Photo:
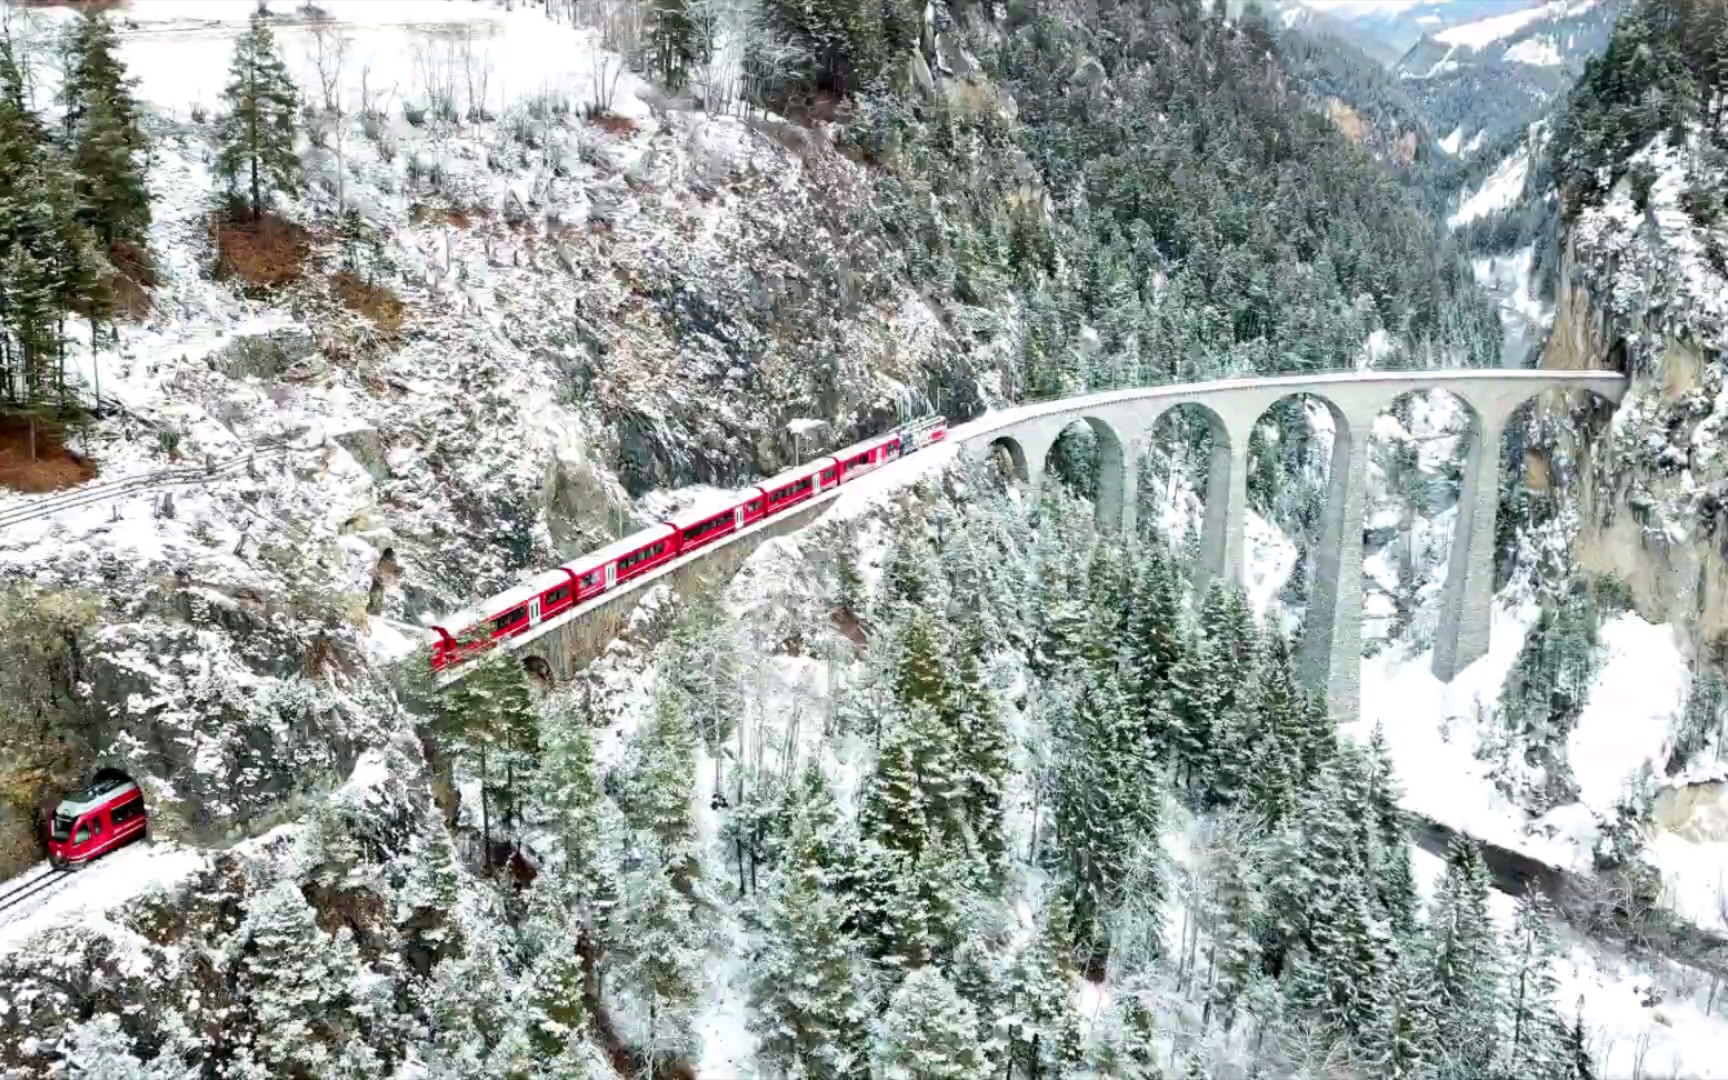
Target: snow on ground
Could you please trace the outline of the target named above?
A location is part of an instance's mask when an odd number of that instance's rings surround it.
[[[1568,743],[1568,758],[1579,789],[1580,801],[1597,813],[1608,814],[1624,791],[1627,778],[1643,763],[1664,761],[1672,722],[1684,709],[1691,679],[1677,630],[1668,624],[1651,625],[1634,613],[1623,613],[1609,620],[1599,631],[1605,659]]]
[[[1452,27],[1436,35],[1434,39],[1441,44],[1472,49],[1481,49],[1506,38],[1541,20],[1562,18],[1582,13],[1594,7],[1596,0],[1556,0],[1550,3],[1497,15]]]
[[[1481,146],[1485,140],[1487,133],[1487,129],[1485,128],[1478,131],[1463,147],[1461,152],[1462,156],[1468,156],[1474,154]]]
[[[1447,153],[1454,156],[1458,155],[1463,139],[1463,128],[1460,126],[1455,128],[1450,134],[1438,141],[1439,147]]]
[[[1524,187],[1530,164],[1530,155],[1527,148],[1521,148],[1503,160],[1483,182],[1479,189],[1464,199],[1457,211],[1448,218],[1448,225],[1455,229],[1515,204]]]
[[[1364,741],[1377,723],[1382,727],[1404,795],[1403,807],[1457,830],[1558,866],[1573,866],[1578,847],[1569,841],[1531,832],[1523,825],[1528,814],[1498,790],[1489,775],[1489,765],[1475,756],[1478,739],[1487,731],[1504,682],[1538,613],[1534,604],[1509,608],[1499,601],[1493,607],[1489,653],[1458,674],[1450,684],[1441,682],[1431,671],[1432,653],[1392,648],[1362,662],[1361,717],[1344,729]]]
[[[1537,613],[1534,604],[1511,609],[1496,602],[1489,653],[1445,685],[1430,672],[1432,653],[1393,648],[1362,662],[1362,718],[1345,730],[1365,740],[1377,722],[1382,726],[1404,794],[1404,808],[1459,831],[1564,869],[1590,871],[1602,823],[1613,820],[1615,804],[1642,771],[1661,777],[1673,720],[1683,710],[1690,683],[1686,658],[1673,626],[1648,624],[1632,612],[1617,615],[1602,626],[1603,663],[1567,744],[1567,756],[1581,798],[1534,818],[1494,786],[1489,763],[1475,756],[1478,743],[1490,732],[1501,689]],[[1706,930],[1728,930],[1722,899],[1728,879],[1728,842],[1719,828],[1656,827],[1647,837],[1645,857],[1663,878],[1662,906]]]
[[[1562,955],[1555,969],[1559,984],[1555,1000],[1562,1018],[1569,1021],[1581,1013],[1598,1074],[1607,1077],[1685,1077],[1702,1079],[1728,1077],[1728,1016],[1704,1012],[1710,998],[1708,981],[1690,977],[1682,969],[1664,968],[1656,972],[1630,961],[1615,948],[1586,940],[1562,924],[1555,927]],[[1412,848],[1414,872],[1420,898],[1430,904],[1445,870],[1444,860],[1420,848]],[[1517,899],[1494,891],[1489,896],[1490,915],[1503,936],[1513,928]],[[1648,990],[1661,985],[1664,1000],[1654,1005]]]
[[[468,108],[465,59],[472,55],[476,71],[484,61],[496,69],[474,96],[495,114],[508,102],[548,88],[591,92],[599,72],[593,47],[594,31],[548,22],[537,4],[458,4],[443,0],[323,0],[317,5],[351,43],[343,82],[350,110],[358,106],[363,71],[370,94],[393,95],[396,101],[424,102],[430,70],[447,56],[455,60],[463,108]],[[214,113],[222,101],[233,44],[258,6],[255,0],[152,0],[125,5],[122,57],[142,99],[183,120],[197,105]],[[289,70],[303,86],[316,87],[314,31],[321,21],[307,18],[294,3],[274,0],[272,28]],[[648,110],[628,92],[621,92],[615,110],[622,115],[645,116]],[[50,17],[68,21],[75,13],[58,9]],[[47,70],[41,92],[52,96]]]
[[[1533,272],[1534,244],[1508,254],[1472,259],[1473,275],[1478,284],[1489,290],[1498,300],[1504,323],[1516,320],[1529,327],[1546,327],[1552,322],[1553,308],[1537,296]]]
[[[1295,544],[1280,530],[1254,510],[1248,510],[1245,521],[1245,539],[1247,563],[1244,585],[1254,611],[1264,619],[1270,614],[1287,614],[1277,602],[1279,594],[1295,565],[1298,552]],[[1283,628],[1287,634],[1291,627],[1287,625]]]
[[[62,882],[13,909],[0,911],[0,951],[12,951],[37,933],[53,928],[80,925],[103,931],[117,930],[108,914],[149,892],[169,889],[206,866],[210,858],[204,852],[164,842],[133,843],[69,875]],[[46,862],[28,873],[35,874],[48,868]]]
[[[1507,61],[1535,66],[1559,66],[1563,61],[1552,38],[1544,35],[1528,38],[1517,42],[1505,51],[1504,57]]]

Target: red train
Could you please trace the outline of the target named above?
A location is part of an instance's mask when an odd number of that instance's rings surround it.
[[[500,641],[524,632],[578,604],[762,520],[784,512],[831,489],[947,436],[944,419],[934,417],[814,460],[737,493],[735,501],[681,514],[539,575],[431,627],[435,638],[431,653],[431,667],[438,671],[460,663]]]
[[[118,770],[105,769],[97,771],[85,787],[61,800],[49,825],[49,854],[51,865],[61,869],[78,867],[114,849],[144,837],[147,833],[148,819],[143,794],[136,783]]]

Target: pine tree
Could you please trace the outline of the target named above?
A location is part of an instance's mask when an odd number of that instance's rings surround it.
[[[342,1029],[320,1021],[347,1013],[354,1006],[351,990],[360,975],[359,955],[347,926],[328,936],[317,928],[313,912],[294,881],[286,879],[254,900],[237,935],[238,960],[233,993],[247,1015],[255,1019],[256,1027],[240,1037],[239,1059],[277,1075],[339,1075],[335,1068],[343,1056]]]
[[[695,763],[695,736],[682,696],[667,687],[656,694],[653,721],[636,739],[632,767],[622,803],[631,827],[652,833],[668,856],[679,859],[687,858],[686,846],[695,833],[690,801]]]
[[[1565,1054],[1566,1029],[1557,1012],[1555,998],[1559,984],[1554,969],[1557,952],[1550,923],[1551,913],[1546,899],[1533,891],[1520,899],[1513,935],[1511,963],[1505,980],[1508,1012],[1506,1056],[1509,1074],[1538,1080],[1559,1080],[1572,1074],[1573,1062]]]
[[[648,1059],[650,1071],[657,1075],[659,1066],[688,1052],[694,1042],[690,1010],[701,989],[703,947],[697,916],[690,901],[674,887],[663,867],[676,863],[678,853],[663,850],[644,833],[648,855],[621,876],[618,912],[613,922],[614,949],[620,958],[619,976],[623,986],[633,997],[641,1034],[637,1049]]]
[[[439,702],[438,731],[453,743],[477,766],[482,787],[482,829],[488,863],[492,860],[491,842],[495,834],[515,839],[519,832],[519,781],[527,781],[533,773],[533,761],[537,748],[539,718],[521,665],[500,649],[488,655]]]
[[[118,240],[142,242],[150,222],[150,203],[141,159],[148,147],[139,123],[139,110],[119,57],[116,33],[104,15],[85,15],[75,28],[70,45],[70,65],[61,92],[64,108],[63,119],[75,172],[79,220],[108,248]]]
[[[1142,563],[1135,582],[1131,611],[1126,629],[1131,693],[1135,705],[1148,719],[1167,693],[1173,673],[1184,652],[1180,603],[1173,574],[1166,559],[1155,549]],[[1165,732],[1148,729],[1153,738],[1161,739]]]
[[[54,397],[64,404],[67,393],[64,375],[67,314],[78,313],[98,322],[106,317],[108,298],[99,277],[100,260],[89,232],[78,220],[70,170],[26,104],[24,80],[8,39],[0,38],[0,324],[6,332],[0,340],[0,398],[33,407]]]
[[[662,669],[667,684],[681,695],[681,705],[710,752],[715,752],[730,738],[737,718],[744,710],[742,680],[743,660],[735,630],[715,594],[707,593],[696,598],[672,632],[668,657]]]
[[[1395,965],[1388,987],[1383,1015],[1369,1041],[1376,1074],[1392,1080],[1412,1080],[1429,1075],[1438,1054],[1434,991],[1432,974],[1420,957],[1404,956]]]
[[[295,151],[297,90],[279,55],[267,21],[254,14],[249,31],[238,40],[230,67],[230,81],[225,91],[229,107],[217,129],[219,149],[214,171],[228,182],[231,190],[244,177],[249,191],[251,217],[256,221],[262,215],[268,190],[276,188],[291,192],[298,188],[300,165]]]
[[[1052,803],[1057,839],[1054,856],[1060,875],[1057,887],[1073,914],[1075,940],[1095,963],[1106,954],[1105,915],[1117,906],[1132,857],[1138,848],[1158,843],[1160,794],[1156,769],[1141,727],[1127,706],[1116,680],[1108,676],[1085,688],[1073,713],[1064,716],[1065,730],[1057,730],[1058,747]]]
[[[1357,1037],[1370,1030],[1385,1008],[1388,978],[1394,955],[1389,933],[1377,917],[1356,826],[1348,808],[1349,777],[1341,774],[1352,765],[1347,761],[1323,768],[1298,809],[1298,828],[1292,832],[1282,856],[1281,872],[1293,878],[1298,912],[1294,914],[1303,948],[1296,953],[1296,969],[1290,981],[1294,998],[1329,1029]]]
[[[580,1055],[590,1022],[586,996],[587,975],[582,958],[582,941],[589,933],[580,904],[570,893],[582,889],[582,878],[573,877],[537,886],[531,894],[522,936],[532,957],[522,985],[525,990],[512,1013],[525,1015],[526,1044],[542,1060]]]
[[[1163,1074],[1158,1062],[1155,1015],[1141,994],[1131,985],[1115,995],[1110,1012],[1095,1029],[1097,1036],[1088,1053],[1087,1063],[1093,1075],[1100,1080],[1162,1080]]]
[[[1495,1038],[1501,998],[1495,935],[1487,910],[1489,875],[1478,849],[1466,839],[1456,838],[1448,850],[1446,873],[1436,894],[1429,922],[1440,1047],[1449,1073],[1471,1077],[1488,1075],[1499,1049]]]
[[[885,733],[874,770],[863,792],[859,821],[862,835],[887,850],[916,858],[926,847],[961,838],[965,793],[953,730],[941,719],[933,707],[919,703],[895,720]]]
[[[991,1074],[993,1067],[977,1044],[977,1018],[971,1006],[961,999],[936,967],[921,967],[909,972],[894,994],[880,1024],[873,1056],[884,1080],[967,1080]]]
[[[1070,946],[1066,939],[1066,915],[1058,901],[1046,910],[1039,931],[1018,951],[1005,974],[997,1024],[1006,1045],[1010,1076],[1033,1078],[1066,1076],[1077,1065],[1080,1057],[1079,1019],[1074,1006],[1073,973],[1066,959]]]
[[[688,0],[651,0],[647,49],[653,71],[667,88],[674,91],[681,90],[687,82],[690,68],[703,61],[703,42]]]
[[[900,658],[895,675],[895,691],[900,704],[907,709],[920,705],[936,710],[947,710],[953,697],[953,691],[946,676],[942,642],[938,636],[934,620],[919,609],[911,613],[900,634]]]
[[[982,859],[999,874],[1006,856],[1007,840],[1004,828],[1004,786],[1012,770],[1011,739],[997,702],[980,669],[975,645],[958,639],[949,666],[952,675],[947,706],[951,725],[957,733],[965,818]]]
[[[751,969],[752,1027],[758,1038],[758,1056],[786,1074],[815,1078],[855,1076],[863,1060],[870,1011],[858,943],[848,927],[853,918],[845,901],[828,890],[817,820],[801,818],[789,843],[794,855],[778,872],[763,913],[764,941]]]
[[[572,877],[579,879],[589,873],[596,861],[595,835],[598,809],[602,796],[596,772],[591,733],[585,716],[575,710],[552,710],[542,719],[539,740],[539,801],[551,812],[562,842],[566,864]]]
[[[152,1080],[165,1074],[147,1066],[132,1053],[133,1041],[123,1030],[119,1017],[112,1013],[100,1013],[89,1020],[70,1027],[65,1054],[66,1073],[74,1080]],[[193,1076],[196,1071],[188,1069],[184,1075]]]

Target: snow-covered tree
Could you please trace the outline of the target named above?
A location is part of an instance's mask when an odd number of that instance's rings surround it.
[[[619,988],[631,998],[630,1015],[635,1019],[636,1048],[654,1072],[691,1050],[694,1040],[691,1010],[701,988],[703,941],[693,903],[674,886],[664,866],[669,854],[656,850],[652,839],[646,836],[636,865],[621,874],[618,907],[610,924]]]
[[[1076,944],[1096,962],[1108,951],[1105,917],[1118,904],[1131,859],[1140,846],[1157,841],[1161,792],[1154,760],[1142,727],[1129,708],[1115,677],[1098,678],[1082,692],[1076,708],[1063,714],[1064,728],[1056,731],[1057,746],[1052,805],[1057,840],[1051,854],[1059,875],[1057,887],[1073,914]]]
[[[818,1078],[856,1076],[868,1047],[869,998],[859,944],[849,927],[854,915],[846,899],[830,891],[819,820],[802,816],[788,845],[792,855],[777,872],[762,911],[763,941],[751,967],[752,1027],[758,1038],[757,1056],[788,1075]]]
[[[159,1055],[147,1063],[135,1056],[133,1039],[124,1030],[121,1018],[112,1013],[103,1012],[70,1028],[63,1048],[65,1073],[73,1080],[191,1080],[199,1074],[197,1067],[183,1064],[165,1054]]]
[[[298,188],[300,165],[295,149],[298,91],[279,54],[267,20],[254,15],[248,31],[237,41],[230,68],[230,81],[225,90],[228,108],[217,129],[219,152],[213,170],[233,188],[244,179],[248,191],[251,216],[255,220],[262,215],[269,192],[277,188],[291,192]]]
[[[715,595],[707,592],[693,600],[671,635],[669,654],[661,667],[666,684],[681,694],[683,707],[704,743],[714,752],[729,738],[744,707],[742,678],[744,664],[736,629]]]
[[[1496,935],[1488,914],[1489,874],[1476,845],[1460,837],[1448,849],[1446,873],[1437,891],[1429,921],[1439,1040],[1447,1074],[1471,1077],[1488,1076],[1499,1049],[1497,1035],[1502,996]]]
[[[150,201],[144,175],[145,138],[139,124],[139,110],[120,58],[117,36],[107,18],[99,13],[85,15],[73,29],[69,46],[70,63],[61,90],[64,123],[77,180],[78,218],[108,247],[118,240],[142,241],[150,223]]]
[[[966,1080],[990,1074],[993,1066],[978,1046],[976,1016],[971,1006],[962,999],[937,968],[926,966],[910,971],[893,994],[888,1010],[879,1023],[872,1056],[884,1080]]]
[[[1545,898],[1533,891],[1520,899],[1508,959],[1505,987],[1507,1013],[1505,1054],[1508,1073],[1534,1080],[1561,1080],[1572,1075],[1573,1062],[1565,1052],[1567,1030],[1557,1011],[1558,980],[1554,969],[1557,953],[1551,922],[1551,909]]]
[[[1046,909],[1038,929],[1015,954],[1004,975],[995,1023],[1006,1045],[1009,1074],[1016,1077],[1064,1076],[1078,1064],[1081,1053],[1078,1016],[1074,1004],[1074,973],[1068,960],[1072,945],[1068,940],[1067,915],[1058,901]]]
[[[254,899],[234,940],[237,957],[235,994],[256,1023],[243,1032],[237,1054],[245,1077],[298,1074],[360,1078],[351,1068],[360,1055],[348,1044],[362,1040],[354,1008],[354,985],[360,974],[359,956],[350,931],[344,926],[333,935],[324,934],[314,922],[314,913],[294,880],[284,880]]]

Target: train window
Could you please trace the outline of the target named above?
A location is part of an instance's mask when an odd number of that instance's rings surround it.
[[[90,826],[93,836],[100,837],[103,833],[103,826],[100,818],[93,818],[90,822]]]
[[[746,502],[745,509],[747,513],[754,513],[760,511],[762,507],[762,500],[758,498]]]
[[[858,467],[869,463],[870,457],[870,453],[866,452],[856,456],[852,459],[845,463],[848,468]]]
[[[51,833],[53,839],[63,842],[71,837],[74,819],[66,815],[56,814],[52,820]]]
[[[807,477],[796,484],[793,490],[795,494],[799,494],[809,491],[812,487],[814,482],[813,479]]]
[[[822,471],[821,478],[824,483],[828,483],[835,480],[837,473],[836,469],[830,468]]]
[[[72,842],[75,844],[82,844],[88,842],[90,835],[90,829],[88,823],[78,828]]]
[[[693,541],[727,526],[733,517],[729,514],[713,518],[698,524],[685,531],[684,540]]]
[[[522,606],[493,619],[492,624],[494,632],[505,630],[526,617],[526,607]]]
[[[597,583],[600,577],[600,571],[596,570],[583,575],[580,579],[579,583],[582,588],[590,587]]]
[[[110,816],[112,823],[118,826],[142,815],[143,809],[143,804],[141,800],[135,800],[114,809]]]
[[[563,585],[546,594],[542,600],[543,606],[553,606],[564,602],[570,596],[570,586]]]

